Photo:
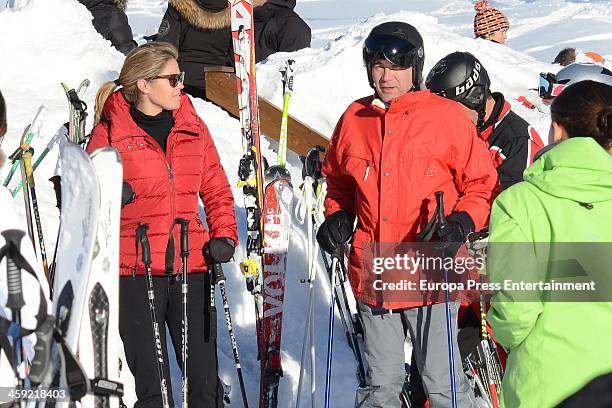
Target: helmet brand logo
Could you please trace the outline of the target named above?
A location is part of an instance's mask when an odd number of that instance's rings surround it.
[[[475,64],[472,73],[463,84],[459,85],[455,87],[455,95],[460,95],[468,90],[477,82],[480,77],[481,66],[479,62],[475,60]]]

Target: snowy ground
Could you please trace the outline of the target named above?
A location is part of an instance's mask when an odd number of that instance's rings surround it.
[[[492,5],[505,11],[511,22],[507,47],[472,38],[473,9],[470,0],[298,0],[297,10],[313,28],[313,47],[289,55],[297,61],[295,90],[290,109],[293,114],[328,136],[345,107],[353,100],[370,93],[361,59],[362,42],[372,27],[385,20],[402,20],[415,25],[424,37],[426,54],[425,73],[446,53],[458,50],[470,51],[480,58],[492,78],[492,88],[503,92],[518,112],[534,125],[545,141],[549,122],[546,109],[529,111],[513,99],[523,95],[536,102],[537,74],[542,71],[556,72],[559,68],[549,63],[561,48],[571,46],[587,51],[597,51],[612,63],[612,1],[524,0],[492,1]],[[92,113],[94,93],[100,84],[117,76],[124,58],[95,32],[89,22],[91,16],[73,0],[32,0],[28,7],[16,12],[0,11],[0,87],[7,101],[9,126],[2,148],[9,153],[16,148],[23,127],[29,122],[41,103],[50,109],[39,138],[31,144],[39,152],[67,118],[67,107],[60,81],[75,86],[85,77],[93,84],[84,96]],[[300,283],[305,267],[305,229],[294,221],[287,277],[283,329],[283,366],[285,374],[281,382],[280,399],[282,407],[294,406],[306,306],[306,285]],[[228,264],[226,271],[230,300],[251,405],[256,406],[259,378],[252,300],[246,291],[237,266]],[[194,105],[206,122],[216,142],[226,171],[234,185],[241,148],[239,123],[214,105],[198,100]],[[333,387],[333,407],[351,407],[356,385],[354,359],[338,324],[334,354]],[[51,187],[46,181],[53,173],[58,152],[55,148],[36,175],[47,248],[53,248],[58,224],[58,216]],[[322,405],[325,361],[325,342],[329,290],[321,270],[316,295],[318,405]],[[130,0],[128,15],[138,41],[142,42],[142,36],[155,32],[165,8],[166,0]],[[279,68],[289,54],[273,56],[258,66],[259,93],[278,104],[281,100]],[[240,395],[224,319],[219,315],[219,355],[222,379],[232,386],[232,406],[241,406]],[[239,229],[244,238],[245,221],[240,190],[235,189]],[[299,185],[301,165],[293,154],[288,162],[295,186]],[[273,146],[263,141],[263,153],[274,163]],[[235,259],[243,259],[245,249],[241,246]],[[8,169],[6,165],[0,172],[3,181]]]

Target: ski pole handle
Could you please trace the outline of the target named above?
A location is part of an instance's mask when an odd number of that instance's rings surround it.
[[[180,237],[180,243],[181,257],[188,257],[189,255],[188,234],[189,220],[182,218],[178,218],[174,220],[181,225]]]
[[[136,236],[138,241],[141,245],[142,249],[142,260],[146,267],[150,267],[151,263],[151,254],[149,241],[147,236],[147,232],[150,227],[146,224],[139,224],[136,231]]]
[[[26,175],[26,180],[29,187],[35,187],[33,173],[32,164],[33,148],[29,147],[28,150],[24,151],[22,155],[22,159],[24,164]]]
[[[18,267],[13,258],[12,252],[20,247],[21,241],[25,234],[23,231],[14,229],[10,230],[2,231],[2,235],[5,239],[8,250],[6,254],[7,270],[7,285],[8,289],[6,306],[12,310],[20,310],[25,304],[23,297],[21,274],[21,269]]]

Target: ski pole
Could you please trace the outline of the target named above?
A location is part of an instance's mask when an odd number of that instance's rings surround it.
[[[444,278],[447,285],[445,292],[445,305],[446,317],[447,339],[448,347],[449,369],[451,388],[451,398],[452,408],[456,408],[457,406],[456,384],[455,379],[455,366],[454,353],[452,329],[452,323],[448,284],[449,281],[448,276],[448,269],[444,267]],[[443,229],[448,227],[448,224],[445,218],[444,211],[443,194],[442,190],[435,193],[438,213],[438,228]]]
[[[365,386],[366,375],[365,368],[357,336],[357,323],[351,315],[351,311],[348,302],[347,294],[343,283],[339,282],[334,288],[337,292],[337,287],[340,286],[340,296],[336,291],[336,305],[338,308],[342,323],[345,330],[347,341],[352,350],[357,362],[357,376],[360,386]],[[326,253],[321,248],[320,252],[326,269],[331,276],[331,268]],[[344,309],[349,316],[350,326],[346,319]],[[344,300],[344,305],[343,307],[340,298],[341,296]],[[342,263],[340,263],[341,269],[343,269]]]
[[[184,408],[188,408],[188,382],[187,371],[188,349],[188,318],[187,314],[188,302],[188,265],[187,263],[189,254],[188,235],[189,220],[182,218],[178,218],[174,221],[179,223],[181,227],[180,234],[180,246],[182,262],[182,283],[181,287],[182,291],[182,403]]]
[[[54,189],[56,198],[56,206],[60,214],[60,224],[58,228],[53,257],[49,270],[50,297],[53,298],[53,288],[54,284],[56,263],[59,244],[59,240],[61,232],[62,227],[61,226],[61,178],[56,175],[49,179],[53,184]]]
[[[283,88],[283,107],[279,140],[278,165],[285,168],[286,162],[287,141],[288,131],[288,112],[289,104],[293,91],[294,65],[296,61],[290,59],[285,62],[285,66],[280,71],[282,76]]]
[[[308,291],[308,308],[301,353],[300,371],[297,394],[296,407],[300,407],[301,396],[306,364],[306,356],[309,343],[312,351],[315,341],[313,333],[314,327],[314,284],[316,275],[315,262],[316,247],[317,245],[316,240],[313,244],[313,220],[314,216],[313,211],[312,197],[313,193],[313,179],[311,175],[305,175],[302,191],[302,196],[305,202],[305,210],[307,226],[307,234],[308,244],[307,248],[308,266],[308,273],[307,278],[300,281],[303,283],[308,282],[309,286]],[[311,377],[311,392],[312,396],[311,401],[313,408],[315,407],[315,396],[316,384]],[[315,361],[312,358],[314,353],[311,353],[311,374],[313,378],[316,367]],[[296,216],[297,211],[300,206],[296,207]]]
[[[344,302],[344,307],[350,319],[352,330],[346,335],[351,337],[353,348],[358,364],[358,377],[360,386],[365,386],[366,382],[366,377],[365,366],[358,342],[357,334],[359,330],[360,313],[359,308],[354,316],[352,313],[350,307],[344,283],[347,278],[347,273],[344,261],[340,262],[340,270],[342,277],[339,284]],[[350,340],[348,344],[351,344]]]
[[[222,299],[225,316],[232,348],[235,364],[239,381],[244,408],[248,408],[248,402],[240,361],[238,347],[236,337],[233,328],[228,300],[225,285],[226,279],[221,264],[217,263],[213,263],[213,276],[211,276],[211,281],[216,281],[219,286]]]
[[[342,254],[341,253],[342,248],[337,248],[332,255],[332,263],[330,279],[330,302],[329,315],[328,330],[326,375],[325,391],[324,408],[330,408],[331,399],[330,401],[331,394],[331,379],[332,367],[333,345],[334,319],[335,315],[335,292],[334,288],[338,265],[341,261]]]
[[[56,143],[58,143],[61,134],[59,131],[56,135],[51,138],[47,145],[42,152],[37,158],[35,162],[34,162],[32,166],[32,170],[35,171]],[[23,186],[23,181],[20,181],[12,192],[12,196],[15,197]]]
[[[48,110],[47,106],[41,105],[38,110],[31,124],[31,125],[26,126],[21,139],[21,145],[27,145],[29,146],[34,137],[39,134],[42,127],[43,122]],[[16,171],[20,161],[22,151],[20,146],[10,158],[13,160],[12,166],[3,184],[6,188],[7,187]]]
[[[2,234],[8,246],[8,250],[6,254],[7,274],[7,301],[6,306],[11,310],[12,318],[12,336],[14,340],[15,363],[16,367],[18,388],[21,392],[24,388],[24,376],[22,364],[23,356],[23,347],[21,333],[21,309],[25,304],[23,297],[21,274],[21,270],[17,265],[13,257],[13,251],[18,250],[24,234],[21,230],[5,230]],[[20,407],[25,407],[25,402],[20,396],[19,401]]]
[[[36,252],[36,247],[34,235],[34,230],[32,220],[32,215],[30,191],[28,188],[23,195],[26,214],[26,218],[28,230],[28,234],[31,240],[35,254]],[[27,184],[27,177],[25,165],[23,160],[20,160],[20,167],[22,179]],[[24,144],[21,148],[23,152],[22,155],[29,149],[29,146]]]
[[[305,372],[307,346],[310,345],[311,386],[311,403],[313,408],[316,406],[316,371],[314,314],[315,294],[314,290],[316,277],[316,255],[318,251],[318,243],[314,238],[314,227],[324,218],[323,209],[323,203],[326,193],[326,185],[325,178],[321,177],[322,164],[319,153],[325,152],[325,148],[318,146],[314,146],[303,159],[302,176],[304,180],[301,197],[299,203],[296,207],[296,218],[302,225],[307,216],[308,264],[308,273],[306,279],[301,279],[302,283],[309,282],[308,311],[304,333],[296,407],[300,407],[301,393]],[[312,203],[313,193],[316,197],[316,206]],[[312,188],[317,184],[316,193]],[[305,203],[305,208],[300,204]]]
[[[28,151],[24,152],[22,157],[26,175],[26,180],[30,193],[32,206],[34,213],[41,256],[44,272],[47,279],[49,282],[49,269],[43,233],[35,187],[35,183],[33,175],[31,158],[32,159],[33,150],[31,147]]]
[[[7,157],[11,161],[12,165],[3,184],[4,187],[7,187],[11,180],[19,165],[23,151],[20,145],[12,154]],[[31,125],[29,123],[25,128],[23,132],[22,136],[20,140],[25,144],[26,138],[30,132]]]
[[[142,261],[145,267],[145,272],[149,306],[154,338],[157,361],[157,367],[158,371],[163,408],[170,408],[168,393],[167,382],[164,371],[164,360],[160,330],[155,307],[155,300],[152,271],[151,270],[151,254],[149,241],[147,236],[147,232],[150,227],[146,224],[139,224],[136,230],[136,235],[137,245],[140,244],[142,248]]]

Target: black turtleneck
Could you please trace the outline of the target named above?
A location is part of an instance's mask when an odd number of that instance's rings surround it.
[[[130,105],[130,114],[137,125],[158,142],[164,152],[166,152],[167,139],[171,129],[174,125],[174,119],[171,111],[165,110],[154,116],[147,115],[138,110],[134,105]]]

